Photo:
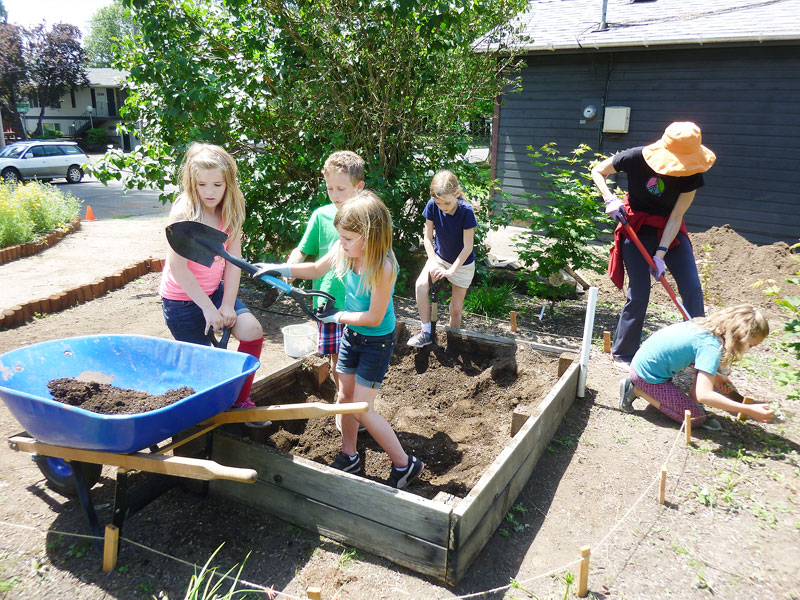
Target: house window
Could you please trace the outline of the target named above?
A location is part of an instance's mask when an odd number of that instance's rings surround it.
[[[38,91],[35,91],[29,95],[29,100],[31,109],[32,108],[38,108],[40,107],[39,100]]]
[[[77,107],[76,102],[75,90],[71,89],[70,91],[71,103],[73,109]]]
[[[62,133],[61,130],[60,123],[56,122],[43,122],[42,127],[44,131],[52,131],[58,133],[59,135]]]
[[[90,90],[91,96],[91,104],[94,109],[97,109],[97,101],[96,96],[95,89],[91,88]]]

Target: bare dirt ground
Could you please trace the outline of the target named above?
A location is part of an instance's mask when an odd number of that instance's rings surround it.
[[[182,597],[194,569],[185,563],[202,564],[224,543],[213,562],[224,571],[245,560],[242,579],[299,598],[308,586],[322,586],[323,599],[431,599],[464,596],[487,598],[564,598],[566,572],[576,573],[579,547],[591,546],[590,592],[594,598],[625,599],[800,598],[797,558],[800,554],[800,401],[786,399],[788,389],[776,383],[782,362],[797,370],[798,364],[781,346],[783,316],[759,290],[748,287],[758,279],[784,280],[798,269],[786,245],[760,247],[749,244],[730,229],[722,228],[692,236],[711,307],[749,300],[770,310],[773,333],[733,374],[741,393],[777,404],[786,419],[771,424],[737,423],[731,415],[716,413],[724,428],[718,432],[696,431],[693,444],[685,448],[677,425],[639,400],[632,416],[618,411],[618,373],[602,350],[602,330],[613,331],[623,295],[602,277],[591,278],[600,289],[586,397],[575,402],[520,495],[510,520],[496,531],[463,580],[453,588],[233,502],[203,498],[175,488],[126,521],[118,569],[106,574],[100,571],[100,555],[82,535],[88,531],[79,504],[50,490],[28,455],[7,450],[0,453],[0,590],[0,598],[141,599]],[[150,274],[91,302],[0,333],[0,352],[51,339],[97,333],[126,333],[169,337],[160,313],[157,274]],[[538,320],[542,304],[519,298],[520,338],[575,347],[583,329],[583,299],[548,305],[541,324]],[[264,325],[267,339],[261,369],[274,370],[292,361],[283,352],[280,325],[304,319],[285,301],[263,311],[247,298]],[[113,472],[107,466],[93,491],[101,522],[109,522],[114,493]],[[647,324],[650,330],[679,318],[665,294],[655,289]],[[468,316],[464,327],[508,336],[508,322]],[[52,285],[65,284],[54,252],[45,263],[31,268]],[[4,405],[0,409],[0,435],[10,437],[21,429]],[[432,409],[432,399],[409,393],[406,404],[420,411]],[[661,466],[667,469],[666,505],[656,503]],[[398,300],[398,314],[413,318],[413,304]],[[81,264],[89,281],[107,272],[93,273],[91,260]],[[0,268],[5,287],[14,286],[4,267]],[[392,417],[397,431],[408,430],[399,417]],[[483,427],[508,428],[504,418]],[[144,257],[123,255],[123,265]],[[448,433],[450,424],[442,420],[441,430]]]

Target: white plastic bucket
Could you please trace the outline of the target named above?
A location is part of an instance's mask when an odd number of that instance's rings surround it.
[[[317,348],[317,340],[318,332],[315,326],[307,324],[286,325],[282,329],[284,344],[284,350],[287,355],[294,358],[299,358],[315,352]]]

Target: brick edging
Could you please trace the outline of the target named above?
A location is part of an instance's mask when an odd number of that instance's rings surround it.
[[[135,263],[108,276],[98,279],[93,282],[77,286],[41,299],[35,300],[0,311],[0,330],[9,328],[24,324],[33,319],[36,314],[47,314],[57,312],[97,298],[109,292],[122,287],[134,279],[149,272],[162,272],[164,259],[151,257]]]
[[[54,245],[64,237],[69,234],[79,230],[81,226],[81,222],[80,218],[76,218],[63,229],[59,229],[49,233],[35,242],[27,242],[13,246],[7,247],[0,250],[0,266],[17,259],[33,255],[42,251]]]

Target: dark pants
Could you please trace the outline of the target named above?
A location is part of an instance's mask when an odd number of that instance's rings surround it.
[[[652,278],[646,261],[639,250],[633,242],[624,237],[622,251],[623,259],[629,282],[626,302],[619,319],[611,354],[616,359],[630,362],[640,346],[643,326],[650,295],[651,285],[661,285]],[[691,317],[704,316],[704,303],[703,294],[691,245],[687,237],[679,232],[676,238],[681,242],[678,246],[669,250],[665,256],[665,262],[669,271],[676,281],[679,293],[685,308]],[[659,243],[657,229],[645,225],[638,231],[638,237],[649,254],[653,255]]]

